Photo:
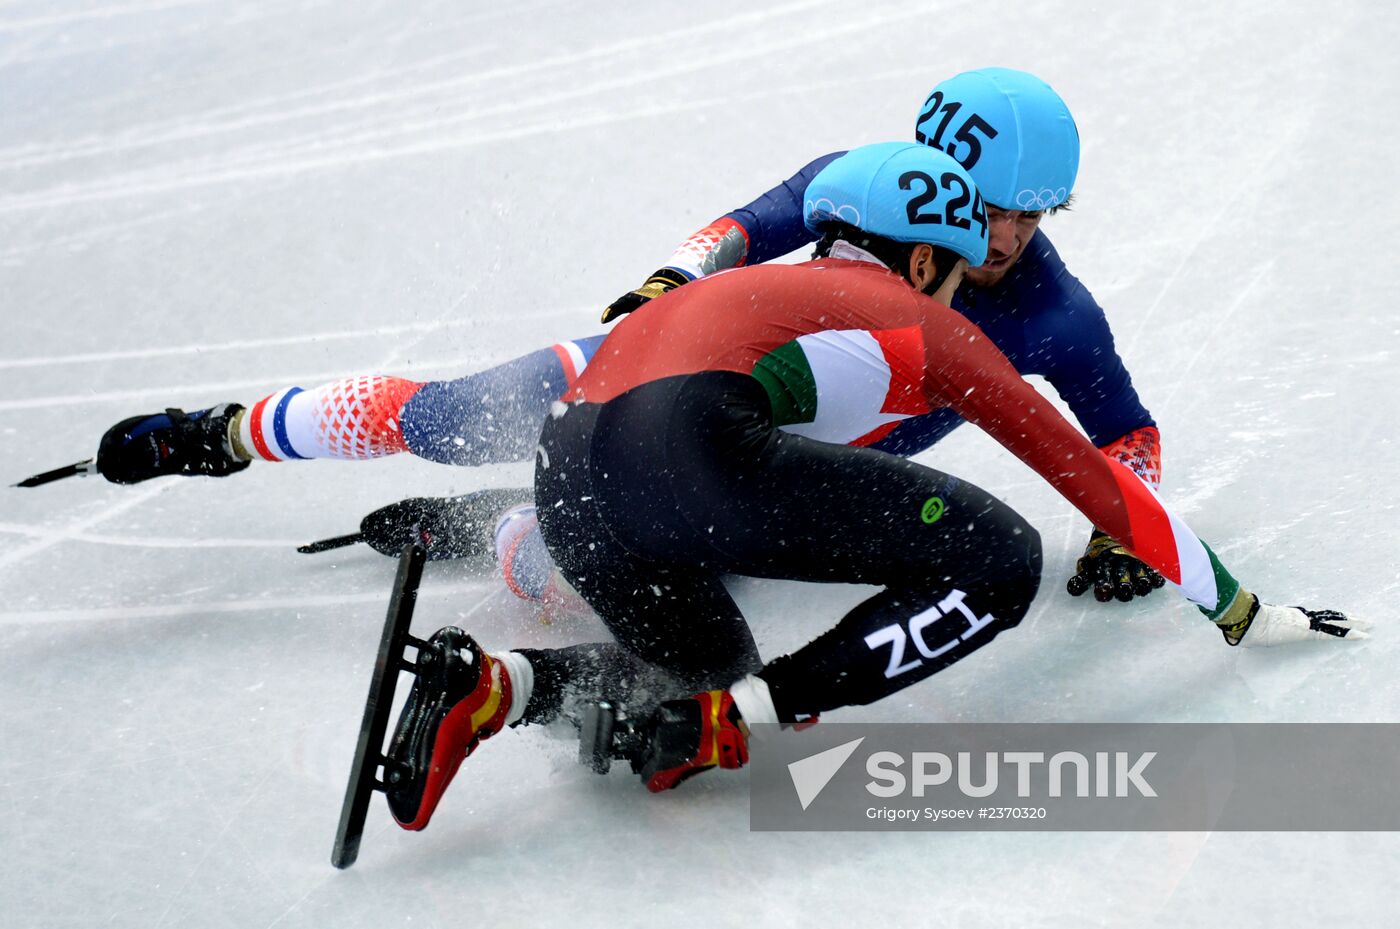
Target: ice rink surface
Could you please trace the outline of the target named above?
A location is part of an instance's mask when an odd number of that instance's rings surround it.
[[[1108,312],[1123,356],[1164,435],[1165,495],[1246,584],[1273,601],[1343,608],[1378,622],[1370,642],[1234,651],[1170,590],[1129,606],[1070,599],[1062,584],[1087,536],[1087,522],[999,447],[967,427],[923,459],[995,491],[1032,519],[1046,542],[1046,581],[1027,621],[973,658],[881,704],[832,716],[845,721],[1400,721],[1397,445],[1400,339],[1395,168],[1400,11],[1360,0],[1169,4],[830,2],[680,4],[212,2],[187,0],[81,3],[6,1],[0,4],[0,447],[4,483],[91,454],[104,428],[133,413],[238,400],[358,372],[450,377],[598,328],[597,311],[656,267],[685,235],[830,150],[910,136],[919,104],[936,81],[970,67],[1007,64],[1043,75],[1071,104],[1084,141],[1077,208],[1042,227]],[[457,470],[404,457],[380,462],[259,465],[227,481],[166,479],[124,489],[93,479],[0,493],[0,918],[19,927],[750,926],[1392,926],[1400,837],[1388,834],[758,834],[747,831],[747,774],[710,775],[658,798],[621,771],[601,779],[574,765],[572,744],[529,729],[495,739],[469,762],[426,834],[400,833],[376,799],[358,866],[341,874],[327,861],[393,565],[367,549],[304,558],[295,544],[353,529],[364,511],[398,498],[528,481],[526,465]],[[600,633],[593,621],[541,624],[480,564],[430,564],[415,629],[460,623],[494,647],[577,642]],[[832,623],[863,591],[740,581],[736,588],[766,655],[781,654]]]

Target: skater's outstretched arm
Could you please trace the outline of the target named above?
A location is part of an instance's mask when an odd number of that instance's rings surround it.
[[[1114,458],[1095,448],[1026,382],[981,331],[954,312],[936,305],[931,306],[925,330],[930,404],[950,406],[1036,470],[1071,503],[1136,557],[1163,575],[1221,628],[1230,644],[1239,644],[1253,623],[1255,632],[1244,644],[1277,644],[1309,638],[1345,637],[1364,626],[1335,613],[1263,606],[1243,587],[1181,518],[1165,507],[1147,481]]]

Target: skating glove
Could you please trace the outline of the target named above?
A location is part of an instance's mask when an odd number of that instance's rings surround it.
[[[1124,602],[1147,595],[1166,584],[1160,573],[1132,556],[1120,543],[1096,528],[1083,555],[1077,561],[1076,572],[1065,585],[1072,596],[1080,596],[1092,587],[1097,601],[1105,603],[1115,598]]]
[[[1366,620],[1349,618],[1345,614],[1331,610],[1309,610],[1299,606],[1276,606],[1263,603],[1249,593],[1252,602],[1244,618],[1233,622],[1221,621],[1216,623],[1230,646],[1263,647],[1282,645],[1311,640],[1336,641],[1343,639],[1359,640],[1370,637],[1366,631],[1372,624]]]
[[[646,302],[664,294],[688,282],[690,278],[674,268],[664,267],[653,273],[642,286],[618,298],[603,311],[602,322],[609,323],[640,308]]]

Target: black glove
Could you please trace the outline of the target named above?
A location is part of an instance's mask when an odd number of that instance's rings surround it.
[[[1144,596],[1165,585],[1165,580],[1160,573],[1132,556],[1115,540],[1096,528],[1084,553],[1077,561],[1076,572],[1067,582],[1067,591],[1074,596],[1080,596],[1092,587],[1097,601],[1105,603],[1115,598],[1125,603],[1137,596]]]
[[[675,269],[667,267],[658,270],[652,274],[642,286],[618,298],[603,311],[601,321],[606,324],[638,309],[646,302],[688,282],[689,278]]]
[[[298,552],[310,554],[363,542],[382,554],[397,558],[406,544],[415,543],[423,546],[430,561],[482,556],[491,552],[494,527],[500,513],[517,504],[531,502],[533,492],[525,487],[478,491],[453,498],[408,498],[373,511],[361,521],[359,533],[322,540],[298,548]]]

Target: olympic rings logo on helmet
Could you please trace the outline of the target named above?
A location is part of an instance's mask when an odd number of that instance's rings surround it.
[[[1049,209],[1062,203],[1067,197],[1068,191],[1063,186],[1054,190],[1043,188],[1039,190],[1024,189],[1015,195],[1015,204],[1019,210],[1030,211]]]
[[[808,199],[805,203],[805,215],[837,220],[848,223],[859,228],[861,224],[861,214],[858,208],[850,204],[844,204],[838,207],[831,199],[822,197],[815,200]]]
[[[843,222],[875,236],[899,242],[930,244],[950,250],[976,267],[985,260],[988,234],[985,201],[968,172],[948,153],[916,142],[887,142],[860,146],[834,159],[811,180],[804,194],[804,224],[808,230],[821,235],[823,226],[833,221]]]

